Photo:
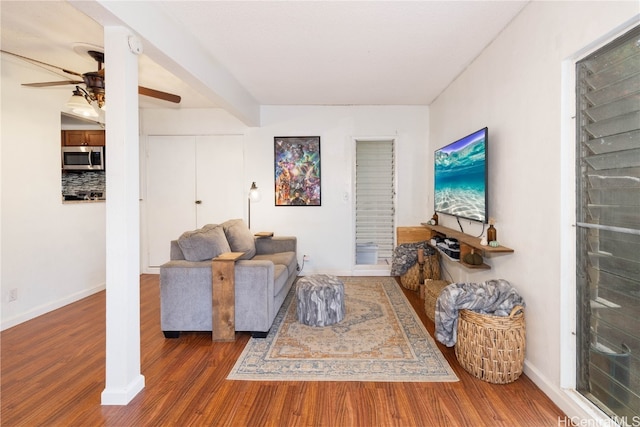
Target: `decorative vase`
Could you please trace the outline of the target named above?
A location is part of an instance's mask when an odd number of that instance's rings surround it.
[[[489,242],[496,241],[497,239],[497,231],[494,227],[493,224],[490,224],[489,228],[487,230],[487,239]]]

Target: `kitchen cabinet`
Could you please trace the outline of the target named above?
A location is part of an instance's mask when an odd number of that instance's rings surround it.
[[[219,224],[229,219],[243,218],[247,204],[248,190],[245,186],[244,174],[243,135],[177,135],[175,136],[149,136],[146,157],[146,192],[145,201],[146,207],[148,267],[155,268],[169,260],[170,241],[178,238],[183,232],[196,229],[211,223]]]
[[[61,140],[63,146],[104,146],[106,139],[104,130],[63,130]]]

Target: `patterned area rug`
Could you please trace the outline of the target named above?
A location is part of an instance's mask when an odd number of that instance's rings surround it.
[[[393,277],[342,277],[345,287],[346,316],[342,322],[326,327],[311,327],[299,323],[296,314],[295,284],[282,306],[267,337],[263,339],[251,338],[227,379],[233,380],[320,381],[428,382],[450,382],[458,379],[428,333]]]

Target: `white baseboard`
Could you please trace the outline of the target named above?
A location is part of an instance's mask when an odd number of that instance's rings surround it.
[[[72,303],[80,300],[103,290],[106,289],[106,284],[103,283],[95,287],[72,294],[58,300],[41,305],[11,318],[4,320],[0,326],[0,330],[5,330],[22,323]]]
[[[527,361],[525,359],[524,372],[566,415],[575,425],[612,426],[610,418],[578,392],[572,389],[564,389],[554,384],[546,377],[541,375],[540,371]],[[584,424],[585,421],[590,424]],[[557,425],[566,425],[560,423]]]
[[[145,386],[145,377],[142,375],[137,375],[129,384],[122,388],[116,387],[104,389],[101,395],[101,405],[127,405]]]

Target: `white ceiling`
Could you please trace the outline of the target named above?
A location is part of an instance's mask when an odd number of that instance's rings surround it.
[[[429,105],[480,53],[525,6],[527,1],[196,1],[174,1],[153,1],[153,6],[167,13],[177,28],[187,31],[212,58],[229,72],[259,105]],[[97,64],[82,51],[88,45],[103,46],[102,27],[65,1],[13,1],[1,0],[1,45],[3,49],[79,72],[93,71]],[[162,68],[145,55],[140,56],[140,85],[183,96],[180,106],[141,96],[141,108],[203,108],[217,105]],[[50,80],[61,80],[74,77],[58,72]],[[54,88],[40,88],[32,90],[70,90],[71,85]],[[15,60],[3,55],[2,60]]]

